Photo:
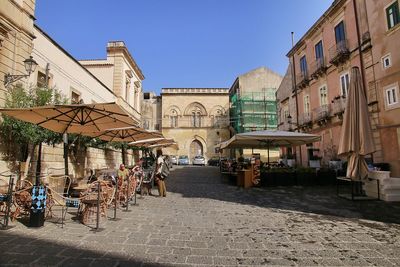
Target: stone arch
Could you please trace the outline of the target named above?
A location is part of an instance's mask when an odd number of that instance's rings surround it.
[[[206,116],[208,114],[205,108],[201,103],[197,102],[193,102],[190,104],[185,108],[184,115],[189,116],[193,114],[191,113],[195,110],[198,110],[201,114],[202,116]]]
[[[172,105],[170,106],[169,106],[164,115],[165,116],[169,116],[175,111],[177,114],[177,116],[181,117],[182,115],[181,109],[177,106],[176,105]]]
[[[191,149],[191,145],[193,141],[196,141],[200,143],[202,147],[202,154],[204,157],[207,153],[207,143],[206,143],[204,138],[198,135],[196,135],[192,138],[189,138],[186,142],[187,152],[190,159],[191,160],[196,155],[191,155],[190,151]]]

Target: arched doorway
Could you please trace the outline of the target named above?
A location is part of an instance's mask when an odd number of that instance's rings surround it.
[[[189,157],[192,159],[196,156],[201,155],[202,157],[203,153],[203,147],[200,141],[194,139],[190,145],[190,153]]]

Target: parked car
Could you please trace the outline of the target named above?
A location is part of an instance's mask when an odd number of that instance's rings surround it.
[[[170,158],[171,163],[175,165],[179,164],[178,163],[178,159],[177,156],[173,155],[171,155]]]
[[[178,165],[189,165],[189,160],[188,156],[184,155],[180,156],[179,155],[178,161]]]
[[[220,162],[220,158],[218,157],[213,157],[208,160],[208,165],[211,166],[219,166]]]
[[[202,156],[195,156],[192,162],[193,165],[198,165],[205,166],[205,164],[206,162],[204,157]]]

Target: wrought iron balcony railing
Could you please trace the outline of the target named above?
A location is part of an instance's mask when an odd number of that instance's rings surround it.
[[[335,98],[332,100],[332,113],[340,118],[344,112],[346,105],[346,99],[344,96],[340,96]]]
[[[307,125],[312,124],[312,113],[302,113],[304,114],[299,114],[299,126],[303,126]]]
[[[313,111],[315,115],[315,121],[320,125],[327,123],[327,122],[330,118],[330,105],[328,104],[324,105],[323,105],[314,109]]]
[[[321,57],[323,58],[318,58],[313,62],[311,63],[310,68],[311,78],[316,79],[326,73],[327,67],[325,57]]]
[[[350,55],[350,51],[348,43],[348,42],[347,38],[346,40],[343,40],[337,43],[329,49],[330,58],[329,62],[334,65],[337,66],[345,62],[349,59]]]
[[[309,74],[308,76],[308,71],[302,71],[302,72],[296,75],[296,83],[298,88],[301,89],[302,89],[308,86],[310,81]]]

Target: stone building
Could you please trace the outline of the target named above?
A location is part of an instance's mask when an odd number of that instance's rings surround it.
[[[4,105],[6,89],[4,85],[4,79],[6,74],[17,75],[27,75],[23,61],[30,57],[33,48],[34,30],[34,22],[35,0],[2,0],[0,6],[0,87],[0,106]],[[26,79],[22,79],[18,82],[26,84]]]
[[[228,88],[162,88],[162,132],[165,137],[174,139],[178,144],[179,148],[178,152],[171,148],[166,151],[170,155],[185,155],[189,156],[190,162],[196,155],[202,155],[207,159],[218,154],[214,146],[220,142],[227,140],[230,136],[228,128],[229,124],[229,97]]]
[[[116,102],[118,97],[114,94],[112,90],[108,87],[82,65],[60,45],[35,24],[34,29],[35,39],[33,42],[33,48],[32,55],[38,65],[35,71],[28,79],[28,86],[33,86],[55,88],[62,94],[72,103],[87,103],[85,104],[95,103]],[[46,72],[47,74],[47,85],[46,82]]]
[[[161,97],[156,95],[154,92],[144,92],[141,107],[141,115],[143,128],[147,130],[152,130],[161,131]]]
[[[229,96],[231,105],[230,110],[231,123],[233,134],[257,130],[276,129],[277,125],[276,104],[276,98],[275,94],[283,78],[266,67],[260,67],[237,77],[229,90]]]
[[[357,66],[362,70],[362,81],[365,87],[376,152],[371,155],[371,160],[376,163],[386,162],[390,164],[392,175],[400,176],[400,131],[399,110],[400,104],[398,98],[399,94],[400,66],[400,56],[397,44],[400,40],[400,29],[399,1],[335,0],[328,9],[295,45],[287,55],[291,63],[292,83],[284,83],[278,91],[278,108],[281,112],[280,119],[281,128],[286,129],[290,126],[297,130],[321,135],[322,141],[301,149],[302,164],[307,165],[308,160],[316,156],[321,157],[325,162],[336,157],[342,121],[350,79],[350,67]],[[293,119],[289,125],[288,117]],[[301,155],[297,155],[298,163]]]
[[[123,106],[137,121],[141,121],[141,116],[140,112],[141,108],[142,88],[142,82],[145,77],[123,41],[110,41],[107,45],[107,55],[106,59],[80,60],[79,62],[91,72],[109,88],[114,92],[114,94],[123,99],[119,104]]]
[[[362,2],[365,6],[361,6],[360,15],[360,31],[362,48],[366,51],[363,56],[366,80],[366,84],[368,89],[368,99],[371,115],[371,121],[374,128],[374,139],[377,153],[374,153],[374,161],[389,163],[392,176],[396,177],[400,177],[400,96],[399,88],[400,82],[400,25],[399,0],[392,0],[370,1],[366,0]]]

